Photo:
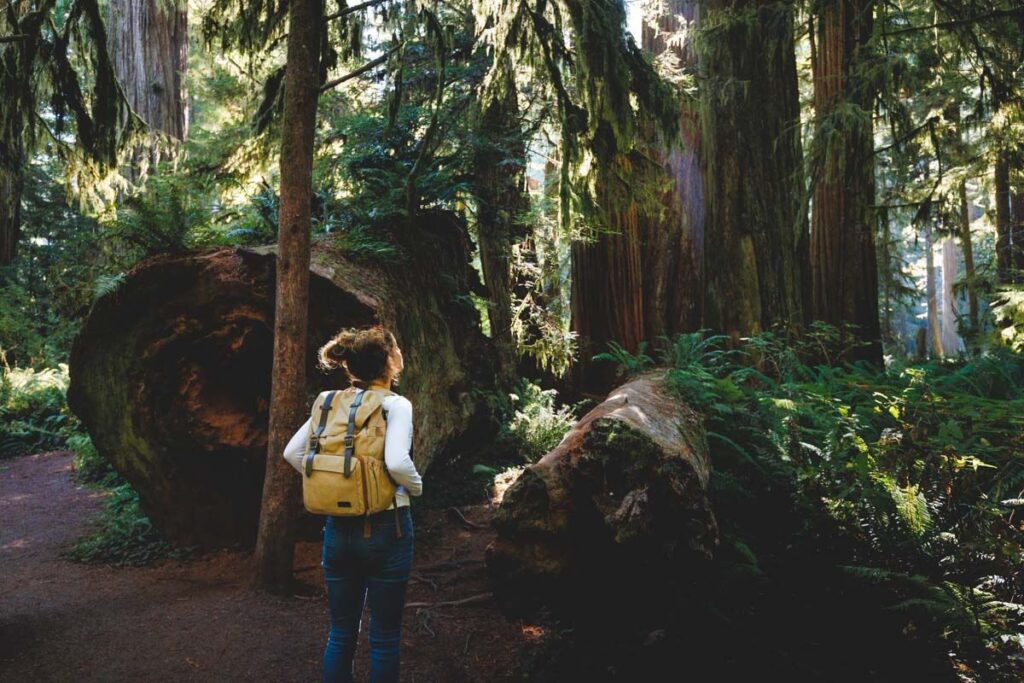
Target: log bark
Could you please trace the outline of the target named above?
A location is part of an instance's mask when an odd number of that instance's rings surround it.
[[[82,420],[99,452],[138,490],[144,511],[174,543],[212,547],[237,543],[250,546],[255,539],[266,462],[275,284],[275,247],[266,247],[158,257],[135,266],[117,290],[97,300],[72,348],[68,402]],[[343,386],[342,377],[314,372],[316,347],[343,326],[380,322],[394,330],[407,361],[397,390],[414,404],[414,459],[423,473],[434,460],[478,443],[488,435],[489,417],[473,394],[492,385],[490,341],[479,332],[479,316],[466,296],[473,278],[465,227],[446,213],[418,217],[416,224],[395,227],[421,237],[419,249],[406,249],[404,262],[387,266],[353,262],[328,238],[313,244],[305,396],[298,422],[286,428],[295,431],[318,391]]]
[[[699,416],[669,393],[660,380],[662,372],[649,372],[614,390],[569,431],[558,446],[525,471],[506,493],[493,521],[498,535],[487,551],[487,564],[495,583],[495,594],[507,609],[521,613],[542,604],[584,618],[612,614],[615,601],[636,602],[648,588],[660,592],[664,603],[672,585],[685,575],[688,563],[709,558],[717,542],[717,526],[707,498],[709,463],[706,437]]]

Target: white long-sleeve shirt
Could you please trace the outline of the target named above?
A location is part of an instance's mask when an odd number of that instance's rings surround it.
[[[396,394],[385,396],[382,400],[382,406],[387,415],[384,454],[386,467],[397,485],[396,502],[399,507],[409,505],[409,496],[419,496],[422,492],[422,480],[411,457],[411,450],[413,433],[412,410],[411,402],[405,397]],[[310,432],[311,417],[297,430],[286,446],[282,457],[299,472],[303,473],[302,460],[305,454]]]

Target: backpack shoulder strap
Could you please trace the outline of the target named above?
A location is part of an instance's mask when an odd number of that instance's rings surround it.
[[[336,391],[329,391],[326,394],[320,407],[320,416],[319,421],[311,436],[308,453],[304,459],[304,468],[306,476],[312,475],[312,467],[314,458],[319,449],[319,440],[326,427],[331,406]]]
[[[353,436],[355,431],[356,413],[365,395],[366,391],[359,388],[349,409],[347,425],[344,440],[344,458],[343,475],[347,478],[351,476],[351,460],[353,456],[354,448],[354,440]]]

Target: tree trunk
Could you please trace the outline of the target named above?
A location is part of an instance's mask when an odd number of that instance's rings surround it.
[[[1011,218],[1010,197],[1010,162],[1006,152],[1000,151],[997,155],[994,172],[995,196],[996,258],[997,284],[1010,284],[1012,280]]]
[[[618,232],[600,234],[594,241],[575,240],[571,245],[571,329],[577,334],[578,360],[573,367],[573,385],[579,392],[592,395],[604,393],[615,382],[615,369],[610,363],[594,364],[591,359],[594,355],[608,350],[608,343],[614,340],[630,352],[636,352],[644,336],[643,274],[639,211],[635,202],[631,201],[625,207],[608,210],[612,227]]]
[[[283,440],[268,450],[268,416],[273,358],[299,361],[304,376],[288,416],[278,423],[287,439],[309,416],[308,410],[318,391],[346,386],[341,374],[316,372],[316,349],[342,327],[380,322],[394,331],[407,360],[397,391],[414,403],[414,459],[422,473],[436,460],[475,449],[488,438],[489,417],[477,393],[493,389],[492,345],[479,331],[479,313],[465,300],[475,281],[466,229],[449,214],[423,213],[414,223],[395,226],[395,236],[403,231],[423,236],[423,243],[398,264],[354,263],[330,237],[313,244],[310,289],[311,312],[305,336],[312,342],[284,355],[274,353],[276,246],[153,258],[134,267],[115,291],[97,300],[74,343],[70,363],[69,405],[82,420],[98,450],[139,492],[142,506],[158,528],[177,544],[211,547],[254,544],[267,465],[282,463]],[[288,467],[280,504],[299,511],[298,475]]]
[[[187,135],[189,114],[185,83],[188,54],[188,27],[187,4],[184,0],[112,0],[109,6],[109,48],[115,72],[124,90],[126,98],[131,107],[150,128],[150,141],[148,147],[133,151],[132,176],[136,178],[142,169],[154,166],[160,159],[160,134],[181,142]]]
[[[17,247],[21,231],[21,201],[24,179],[18,162],[7,163],[6,154],[0,154],[0,266],[8,265],[13,262],[17,254]],[[16,149],[8,152],[16,154]]]
[[[969,338],[973,339],[979,331],[979,308],[973,246],[970,223],[970,212],[967,196],[966,181],[961,181],[959,185],[959,210],[961,247],[964,259],[965,274],[968,299]]]
[[[287,592],[291,587],[294,543],[293,520],[297,509],[294,503],[301,483],[280,456],[295,427],[303,422],[308,404],[305,400],[309,284],[312,177],[315,129],[320,80],[319,67],[321,25],[323,20],[322,0],[291,0],[289,6],[289,27],[284,85],[286,94],[281,128],[282,134],[280,164],[281,174],[272,378],[266,471],[255,553],[257,582],[275,592]]]
[[[1011,260],[1012,277],[1015,283],[1019,284],[1024,283],[1024,189],[1010,191],[1010,222]]]
[[[685,575],[686,562],[709,558],[717,542],[717,526],[707,498],[709,467],[707,440],[699,416],[665,389],[660,371],[643,375],[611,392],[607,399],[584,416],[552,451],[526,469],[505,494],[493,522],[498,536],[487,550],[487,562],[499,599],[509,608],[520,613],[545,604],[585,622],[591,617],[605,622],[620,608],[636,610],[636,605],[666,605],[674,581]],[[648,602],[649,592],[660,597]]]
[[[477,131],[480,142],[474,155],[478,242],[484,282],[489,294],[488,311],[491,334],[497,350],[501,385],[510,388],[516,375],[517,355],[512,330],[513,242],[522,236],[522,229],[515,224],[519,213],[528,209],[529,201],[524,191],[525,150],[518,121],[519,111],[515,81],[509,66],[503,75],[502,98],[491,101],[483,111],[478,112]]]
[[[963,346],[958,329],[958,312],[953,287],[959,268],[959,255],[957,243],[952,237],[947,237],[942,242],[942,298],[941,327],[942,347],[944,355],[951,356],[956,355],[962,350]]]
[[[942,344],[942,336],[939,324],[936,277],[936,269],[934,263],[934,247],[933,232],[930,218],[924,226],[926,261],[926,283],[927,317],[928,338],[932,357],[940,357],[944,355]]]
[[[644,338],[649,339],[699,329],[702,317],[703,287],[704,195],[700,156],[701,129],[698,110],[689,100],[683,99],[679,117],[679,141],[667,149],[653,145],[648,154],[661,162],[672,183],[663,198],[665,218],[660,221],[651,218],[641,223],[641,240],[643,270]],[[641,44],[644,51],[655,57],[670,51],[681,69],[695,70],[698,61],[693,38],[700,25],[699,0],[669,0],[664,6],[665,12],[658,17],[659,31],[655,32],[645,21],[642,27]],[[686,42],[668,45],[665,34],[674,34],[686,28]]]
[[[702,100],[704,180],[706,202],[705,255],[706,288],[704,311],[705,326],[728,334],[748,335],[777,324],[801,326],[805,321],[804,305],[808,246],[802,199],[802,157],[799,133],[799,110],[791,6],[771,0],[707,0],[703,31],[709,32],[701,58],[707,81]]]
[[[873,93],[866,79],[855,77],[858,63],[872,32],[873,0],[836,0],[822,5],[817,19],[816,46],[812,52],[815,114],[818,128],[812,213],[811,254],[813,317],[841,328],[852,325],[854,338],[864,344],[849,356],[881,364],[876,254],[874,247],[874,181],[872,125]],[[849,115],[835,116],[836,109],[845,104],[853,104],[861,110],[861,120],[851,123]],[[827,142],[821,131],[826,127],[831,130]]]

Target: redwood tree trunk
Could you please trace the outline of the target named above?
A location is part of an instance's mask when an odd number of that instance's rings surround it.
[[[319,46],[323,9],[322,0],[291,0],[289,8],[289,27],[285,84],[286,97],[281,127],[282,135],[280,164],[281,176],[272,380],[266,473],[255,555],[257,582],[275,592],[285,592],[291,587],[294,546],[293,521],[297,512],[296,503],[300,482],[281,455],[294,430],[305,421],[307,408],[305,399],[307,334],[313,153],[319,86]]]
[[[709,33],[701,57],[707,81],[701,104],[704,152],[706,292],[704,310],[704,326],[729,334],[748,335],[776,324],[801,325],[805,317],[807,238],[802,199],[802,155],[799,134],[799,107],[791,6],[771,0],[706,0],[703,30]]]
[[[595,241],[574,241],[571,245],[571,328],[577,335],[579,361],[573,366],[573,383],[577,390],[590,394],[599,394],[606,391],[614,382],[614,369],[609,363],[595,364],[590,361],[594,355],[608,350],[608,342],[614,341],[633,353],[644,338],[644,302],[640,217],[635,201],[610,212],[612,227],[618,232],[601,234]]]
[[[663,198],[666,212],[663,221],[651,219],[643,221],[641,239],[643,270],[645,339],[699,329],[701,323],[703,282],[704,200],[700,155],[700,123],[698,110],[687,100],[683,100],[679,118],[679,142],[668,148],[652,147],[650,155],[661,161],[673,183]],[[642,48],[654,57],[670,51],[683,69],[692,70],[698,65],[693,37],[700,25],[698,0],[669,0],[664,6],[665,13],[658,18],[659,32],[644,22],[641,37]],[[668,44],[665,36],[682,30],[685,25],[688,37],[683,44]]]
[[[813,317],[841,328],[852,324],[854,338],[865,344],[850,355],[881,364],[881,354],[873,212],[874,196],[873,140],[871,120],[873,93],[869,84],[854,75],[872,31],[873,0],[836,0],[821,5],[816,24],[816,48],[812,54],[815,112],[820,130],[827,118],[830,128],[841,127],[837,135],[833,132],[827,149],[816,150],[811,239],[812,303]],[[842,121],[833,115],[842,104],[853,104],[861,110],[862,120],[840,126],[851,117],[843,115]],[[827,144],[819,136],[819,146]]]
[[[929,348],[932,357],[940,357],[944,355],[942,345],[941,331],[939,327],[936,275],[936,270],[934,262],[934,245],[932,225],[930,218],[924,228],[926,263],[926,306]]]
[[[188,27],[187,4],[186,0],[112,0],[109,7],[109,49],[115,71],[131,107],[150,128],[150,142],[147,148],[134,151],[132,174],[136,174],[141,164],[155,165],[159,160],[158,134],[162,134],[178,141],[186,139],[188,126],[188,103],[185,88],[188,52]]]

